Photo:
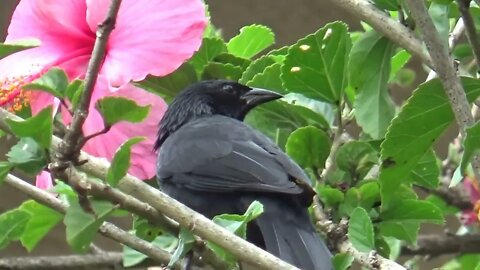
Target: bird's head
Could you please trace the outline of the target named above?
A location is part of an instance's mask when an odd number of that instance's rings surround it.
[[[160,123],[160,128],[158,134],[159,137],[155,146],[155,149],[159,148],[168,135],[172,133],[188,122],[197,118],[212,115],[222,115],[234,118],[241,121],[243,120],[248,112],[255,107],[266,102],[281,98],[280,94],[264,89],[248,87],[237,82],[226,80],[210,80],[199,82],[189,86],[185,90],[175,97],[165,113]]]

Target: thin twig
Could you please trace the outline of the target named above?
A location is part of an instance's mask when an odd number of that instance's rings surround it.
[[[111,127],[112,126],[103,126],[105,127],[101,130],[85,136],[86,137],[81,138],[80,142],[79,142],[77,147],[80,149],[91,139],[100,135],[105,134],[110,131]]]
[[[422,61],[424,63],[432,69],[435,69],[432,63],[430,56],[424,53],[423,45],[416,37],[412,31],[400,23],[389,17],[388,17],[386,13],[381,11],[370,2],[365,0],[329,0],[334,4],[369,24],[377,31],[381,33],[401,47],[405,49],[413,55],[419,57]]]
[[[106,237],[128,246],[145,254],[155,261],[165,265],[170,261],[171,256],[168,252],[156,247],[150,243],[134,236],[112,224],[104,221],[99,230],[99,233]],[[40,203],[51,208],[60,213],[65,214],[68,207],[65,203],[58,199],[48,192],[35,187],[15,176],[10,174],[9,173],[5,179],[5,183],[19,191],[27,195],[31,198]],[[180,269],[180,263],[177,263],[174,268],[176,269]]]
[[[462,18],[459,18],[455,26],[451,33],[450,31],[448,42],[450,54],[453,51],[463,35],[463,34],[465,31],[465,25]]]
[[[9,258],[4,258],[0,259],[0,269],[7,270],[62,270],[66,269],[70,270],[99,269],[105,269],[103,268],[113,269],[122,265],[122,260],[123,254],[120,252],[106,252],[102,254],[93,255],[91,254],[83,255],[74,255],[52,256],[15,257]]]
[[[318,200],[315,200],[314,212],[317,228],[326,235],[329,241],[333,243],[338,251],[343,253],[347,253],[353,257],[354,257],[355,261],[364,267],[374,270],[405,270],[407,269],[394,261],[385,258],[374,251],[368,253],[364,253],[359,251],[353,247],[352,243],[348,240],[346,232],[347,232],[348,224],[344,219],[338,224],[336,224],[331,221],[324,215]]]
[[[480,44],[478,39],[474,21],[469,11],[470,4],[471,0],[456,0],[462,17],[465,25],[466,30],[467,38],[472,48],[473,54],[476,62],[477,68],[477,74],[480,69]]]
[[[471,112],[469,103],[456,71],[453,61],[445,45],[441,39],[426,8],[424,1],[412,0],[407,1],[411,14],[421,31],[423,39],[426,45],[437,73],[446,92],[462,136],[465,136],[466,128],[471,126],[474,122]],[[476,179],[480,179],[480,157],[476,154],[471,162]]]
[[[108,39],[115,26],[116,19],[122,0],[112,0],[105,19],[98,27],[96,34],[96,39],[90,60],[87,69],[85,77],[85,85],[77,107],[76,108],[69,130],[64,138],[64,143],[60,150],[59,161],[71,161],[79,150],[78,143],[82,135],[82,127],[88,115],[92,95],[96,82],[106,51]]]
[[[480,235],[478,234],[455,235],[451,234],[440,235],[436,234],[430,235],[421,235],[419,236],[415,247],[402,247],[401,254],[404,255],[426,255],[433,257],[448,254],[455,254],[478,253],[480,252]]]

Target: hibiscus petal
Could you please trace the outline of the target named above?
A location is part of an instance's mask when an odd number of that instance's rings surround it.
[[[85,0],[72,0],[68,1],[46,0],[21,0],[17,6],[13,15],[8,31],[7,41],[28,38],[39,38],[42,42],[42,47],[47,48],[52,51],[62,52],[66,54],[70,53],[85,44],[93,45],[94,33],[92,33],[85,20],[86,14],[86,5]]]
[[[60,54],[54,52],[50,52],[46,50],[42,47],[38,47],[15,53],[4,58],[0,60],[0,76],[1,80],[7,78],[12,79],[19,78],[22,76],[35,74],[41,71],[45,65],[55,60]]]
[[[53,186],[52,178],[50,173],[46,171],[42,171],[36,178],[36,187],[46,190],[52,188]]]
[[[86,135],[94,133],[103,128],[103,121],[99,113],[94,107],[95,102],[99,99],[106,96],[118,96],[131,99],[143,106],[148,105],[152,105],[149,115],[143,122],[139,123],[120,122],[114,125],[108,133],[95,137],[87,142],[83,150],[88,153],[98,157],[103,157],[111,161],[118,147],[129,138],[137,136],[142,136],[147,138],[145,140],[133,146],[131,158],[131,165],[129,173],[141,179],[147,179],[152,178],[155,174],[155,164],[156,156],[152,149],[156,137],[158,122],[163,115],[167,106],[165,102],[158,96],[128,84],[118,89],[115,93],[111,93],[112,90],[107,87],[107,82],[102,76],[97,82],[92,98],[89,115],[86,120],[83,130]]]
[[[201,43],[203,33],[206,25],[205,8],[201,0],[166,0],[159,2],[155,0],[146,1],[124,0],[120,8],[115,28],[110,36],[107,55],[101,71],[113,86],[120,86],[132,80],[137,81],[144,79],[147,74],[162,76],[170,73],[176,69],[198,49]],[[87,21],[93,32],[99,23],[104,19],[110,1],[104,0],[87,0]]]

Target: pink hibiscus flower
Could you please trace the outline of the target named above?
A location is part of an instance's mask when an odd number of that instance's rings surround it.
[[[199,48],[206,23],[203,3],[199,0],[143,0],[124,0],[120,8],[115,28],[112,32],[108,42],[107,51],[93,95],[90,113],[83,130],[86,135],[103,129],[103,122],[93,106],[97,100],[108,95],[123,96],[134,100],[141,105],[152,104],[151,112],[145,121],[139,124],[119,123],[106,134],[95,138],[88,142],[83,150],[95,156],[111,159],[117,147],[128,138],[134,136],[146,136],[146,140],[134,146],[132,150],[132,165],[129,172],[142,179],[154,177],[155,157],[151,150],[156,131],[156,126],[166,107],[162,99],[152,94],[129,85],[130,81],[142,80],[148,74],[159,76],[169,74],[177,68]],[[28,38],[38,38],[42,46],[17,53],[0,60],[0,104],[12,110],[20,109],[24,105],[29,103],[34,114],[50,104],[58,105],[53,96],[43,92],[23,92],[21,86],[41,76],[45,71],[54,66],[58,66],[65,70],[71,79],[83,77],[93,48],[97,26],[105,17],[110,0],[21,0],[14,13],[8,31],[7,42]],[[62,110],[64,120],[69,117]],[[49,186],[42,183],[38,185]]]
[[[470,210],[463,210],[460,218],[462,223],[466,225],[469,225],[478,224],[479,220],[480,200],[480,192],[478,186],[477,187],[469,177],[466,177],[463,181],[463,185],[467,193],[470,197],[470,201],[471,201],[474,207]]]

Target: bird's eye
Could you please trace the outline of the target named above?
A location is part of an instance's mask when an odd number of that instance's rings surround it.
[[[232,85],[227,84],[222,86],[222,90],[229,93],[233,93],[234,91],[234,89]]]

